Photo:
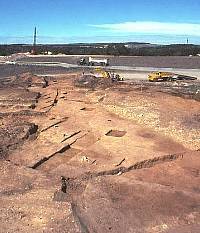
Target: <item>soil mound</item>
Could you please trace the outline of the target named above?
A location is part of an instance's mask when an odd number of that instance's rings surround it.
[[[75,83],[74,81],[75,86],[80,87],[89,88],[94,89],[98,87],[106,88],[112,86],[113,84],[111,80],[107,78],[103,78],[97,77],[93,75],[83,75],[79,77],[75,80]]]
[[[4,88],[5,87],[14,87],[21,88],[19,87],[24,88],[33,87],[41,87],[45,88],[48,84],[47,80],[43,77],[41,77],[34,75],[30,73],[25,73],[23,74],[14,76],[10,76],[12,77],[2,79],[0,83],[0,87]]]

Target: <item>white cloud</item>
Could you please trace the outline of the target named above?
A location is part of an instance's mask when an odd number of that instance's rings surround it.
[[[185,35],[196,36],[200,36],[200,24],[184,23],[173,23],[155,22],[147,21],[141,22],[137,21],[139,22],[128,22],[112,24],[88,25],[96,28],[105,29],[112,32],[130,33],[147,34],[168,35]]]

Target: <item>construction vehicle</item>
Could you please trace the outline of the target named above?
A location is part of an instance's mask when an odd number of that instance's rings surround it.
[[[96,65],[107,66],[109,65],[109,62],[107,58],[103,59],[101,59],[97,58],[99,59],[95,58],[89,57],[89,63],[88,64],[92,66],[96,64]]]
[[[86,58],[81,58],[78,62],[77,60],[77,64],[80,65],[87,65],[88,64],[86,60]]]
[[[105,78],[110,79],[114,82],[115,81],[122,81],[124,80],[123,77],[122,77],[118,74],[113,72],[107,71],[101,68],[97,68],[91,73],[93,73],[95,77],[101,78]]]
[[[169,72],[153,72],[148,75],[148,80],[152,82],[163,81],[173,81],[190,80],[194,80],[198,79],[195,77],[184,75],[176,74]]]
[[[117,81],[124,81],[124,78],[119,75],[120,74],[114,73],[112,73],[110,74],[112,82]]]
[[[103,59],[88,57],[89,58],[85,57],[83,58],[82,58],[76,63],[79,65],[85,65],[92,66],[96,65],[107,66],[109,65],[109,60],[106,58]]]
[[[92,73],[96,76],[94,77],[103,78],[110,78],[110,73],[107,71],[103,69],[99,68],[95,68],[93,72]]]
[[[153,72],[148,75],[148,80],[152,82],[161,81],[173,81],[177,79],[178,75],[172,74],[174,73],[166,72]]]

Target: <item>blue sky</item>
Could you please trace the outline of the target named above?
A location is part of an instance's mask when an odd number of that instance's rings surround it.
[[[0,0],[0,43],[32,43],[32,37],[34,26],[37,26],[38,36],[38,43],[60,43],[83,42],[105,42],[136,41],[166,44],[173,43],[185,43],[188,36],[190,43],[200,44],[200,19],[199,15],[200,9],[200,0],[135,0],[49,0]]]

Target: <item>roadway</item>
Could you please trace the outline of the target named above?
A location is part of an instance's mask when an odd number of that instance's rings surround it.
[[[165,71],[172,72],[176,74],[184,75],[200,78],[200,57],[138,57],[117,57],[109,56],[110,66],[106,68],[106,69],[115,71],[123,75],[125,79],[146,79],[148,73],[154,71]],[[61,68],[61,72],[65,73],[67,71],[75,70],[82,71],[86,71],[91,69],[91,67],[85,66],[80,66],[76,64],[81,55],[73,56],[55,56],[37,55],[35,56],[28,56],[12,61],[1,62],[1,64],[5,64],[12,66],[34,67],[39,67],[40,70],[43,66],[45,70],[52,69],[52,68],[56,69],[56,74]]]

